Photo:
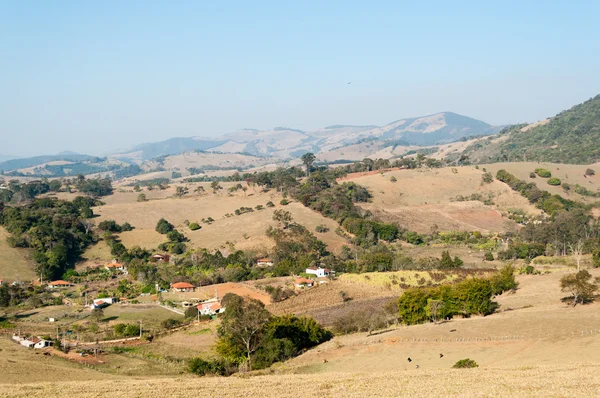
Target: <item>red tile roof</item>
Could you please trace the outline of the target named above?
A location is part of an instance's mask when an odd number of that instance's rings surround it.
[[[111,263],[106,265],[107,268],[121,268],[122,266],[122,264],[118,263]]]
[[[179,282],[171,284],[171,287],[177,289],[185,289],[194,288],[194,286],[188,283],[184,282]]]
[[[298,285],[301,284],[311,284],[314,282],[310,279],[304,278],[296,278],[294,281],[294,283]]]
[[[53,281],[49,283],[49,285],[54,286],[58,286],[73,285],[69,282],[67,282],[63,280],[56,280],[58,281]]]

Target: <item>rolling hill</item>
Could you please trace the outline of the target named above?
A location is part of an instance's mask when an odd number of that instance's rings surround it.
[[[464,151],[464,155],[469,156],[471,162],[480,163],[527,161],[539,161],[557,163],[582,164],[594,163],[600,161],[600,147],[598,143],[600,139],[600,95],[562,112],[551,118],[528,126],[518,125],[504,130],[498,137],[476,142]]]

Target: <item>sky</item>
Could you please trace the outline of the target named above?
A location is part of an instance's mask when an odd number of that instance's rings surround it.
[[[279,126],[310,130],[334,124],[383,125],[402,118],[452,111],[496,125],[536,121],[555,114],[600,93],[600,33],[598,1],[344,1],[134,1],[0,0],[0,154],[22,156],[52,154],[67,150],[96,155],[106,154],[138,144],[176,137],[200,136],[214,137],[244,128],[268,129]]]

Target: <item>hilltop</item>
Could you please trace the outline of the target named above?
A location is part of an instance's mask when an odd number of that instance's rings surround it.
[[[526,161],[538,161],[558,163],[583,164],[594,163],[600,161],[600,147],[598,143],[600,139],[600,95],[562,112],[546,120],[526,126],[520,125],[505,129],[498,136],[479,141],[464,150],[463,154],[469,157],[470,161],[476,163],[482,163]]]

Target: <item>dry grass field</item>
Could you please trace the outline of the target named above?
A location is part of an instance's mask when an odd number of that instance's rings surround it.
[[[115,219],[118,223],[129,222],[136,228],[132,231],[123,233],[119,236],[127,247],[137,245],[150,249],[155,248],[167,239],[155,231],[156,222],[163,217],[173,224],[190,239],[189,246],[212,249],[223,248],[232,242],[237,249],[254,250],[265,254],[273,244],[264,234],[268,226],[276,224],[271,220],[275,209],[284,209],[291,212],[294,220],[305,226],[314,233],[316,226],[322,224],[330,228],[328,233],[316,233],[318,238],[323,240],[332,251],[344,244],[345,240],[334,232],[337,227],[335,221],[328,219],[298,203],[293,202],[286,206],[280,206],[281,195],[273,191],[264,193],[257,189],[250,188],[246,193],[238,192],[230,195],[222,191],[215,195],[207,184],[188,184],[191,192],[198,185],[204,186],[207,193],[203,195],[192,193],[181,199],[173,197],[176,185],[172,185],[168,190],[144,192],[149,200],[145,202],[137,202],[138,192],[118,192],[104,199],[106,204],[93,210],[101,216],[95,219],[97,223],[107,219]],[[264,210],[257,210],[237,216],[225,217],[225,214],[232,214],[241,207],[255,208],[258,204],[264,206]],[[184,224],[185,220],[199,222],[203,228],[193,232]],[[200,223],[202,219],[212,217],[215,221],[211,224]],[[265,207],[270,200],[277,206],[271,208]],[[224,191],[233,183],[223,183]]]
[[[540,214],[539,210],[529,204],[527,200],[504,184],[498,181],[484,185],[480,184],[483,171],[470,167],[453,168],[449,167],[438,169],[410,170],[397,170],[363,176],[350,176],[344,180],[350,180],[368,188],[374,196],[372,202],[361,206],[369,210],[382,219],[399,222],[402,226],[421,233],[429,232],[432,225],[437,225],[439,230],[477,230],[487,233],[516,228],[516,224],[502,215],[509,209],[520,209],[533,214]],[[495,205],[485,205],[480,201],[455,201],[457,196],[468,196],[478,193],[484,199],[491,199]],[[397,182],[390,181],[390,177],[395,177]]]
[[[33,261],[30,258],[27,250],[10,247],[6,240],[9,234],[4,228],[0,227],[0,280],[9,281],[31,281],[36,278]]]

